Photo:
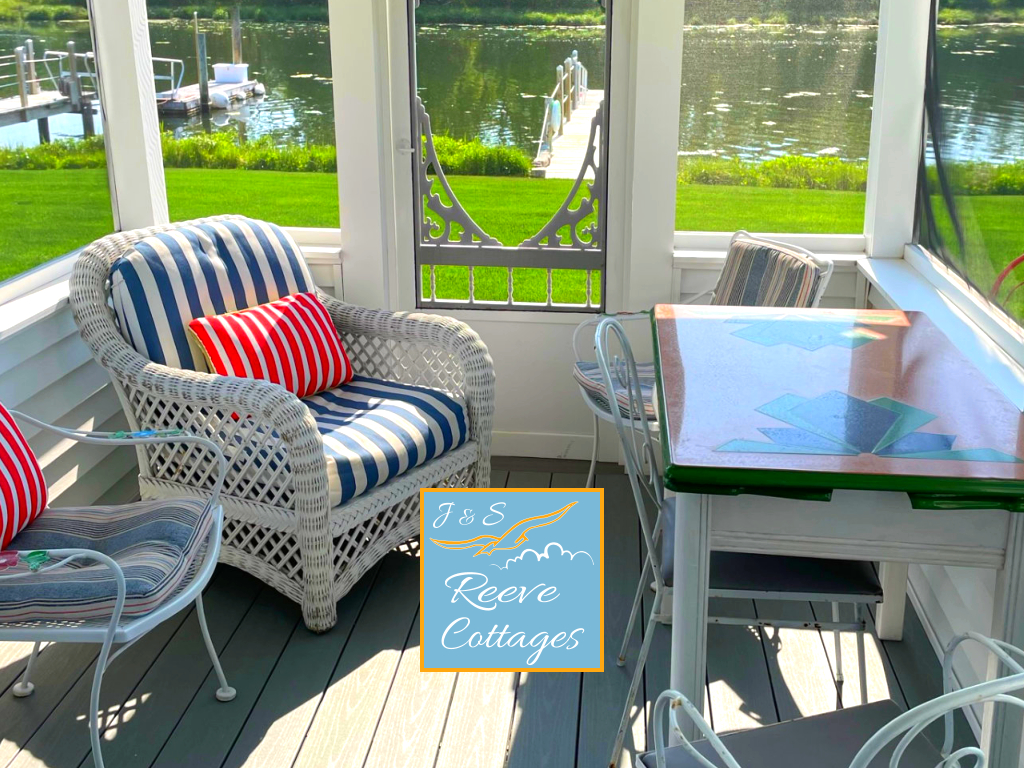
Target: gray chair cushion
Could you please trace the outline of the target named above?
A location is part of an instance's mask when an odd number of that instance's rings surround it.
[[[122,506],[48,508],[12,541],[10,550],[43,552],[60,549],[89,549],[107,555],[122,568],[126,582],[125,617],[142,616],[160,606],[188,581],[207,544],[214,516],[201,500],[145,500]],[[44,572],[32,573],[24,559],[4,570],[3,574],[27,573],[23,578],[0,581],[0,622],[53,621],[78,622],[110,618],[117,596],[117,583],[109,567],[90,559],[78,559],[65,566]]]
[[[883,701],[722,736],[722,741],[743,768],[847,768],[860,749],[871,736],[903,711],[893,701]],[[911,744],[900,763],[900,768],[934,768],[942,761],[939,752],[924,736],[919,736]],[[666,750],[666,760],[668,768],[701,768],[700,764],[680,746]],[[724,765],[708,741],[694,742],[695,749],[717,766]],[[897,739],[884,748],[870,768],[887,768]],[[637,757],[637,768],[656,768],[655,753],[649,752]]]

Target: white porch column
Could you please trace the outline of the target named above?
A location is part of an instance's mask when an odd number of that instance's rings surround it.
[[[629,175],[627,182],[630,199],[624,223],[627,234],[622,309],[639,310],[671,299],[673,242],[674,234],[684,10],[683,0],[645,0],[632,3],[631,94],[617,90],[613,81],[610,97],[613,107],[612,136],[616,128],[626,128]],[[613,19],[623,3],[613,3]],[[614,115],[626,115],[628,119],[616,122]]]
[[[372,0],[328,0],[337,157],[341,237],[344,256],[344,299],[349,302],[376,308],[391,307],[389,228],[390,214],[388,204],[392,166],[391,130],[388,113],[388,63],[386,45],[386,4]]]
[[[906,243],[911,241],[913,233],[917,175],[922,137],[923,103],[929,19],[929,0],[882,0],[880,9],[872,120],[871,127],[864,231],[869,257],[900,258]]]
[[[146,4],[145,0],[88,0],[98,74],[108,170],[115,225],[119,231],[167,223],[169,219],[156,102]]]

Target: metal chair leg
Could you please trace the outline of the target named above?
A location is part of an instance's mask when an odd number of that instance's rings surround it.
[[[34,645],[21,680],[13,686],[12,691],[13,696],[20,698],[29,697],[34,691],[34,683],[31,682],[31,672],[38,655],[41,645],[40,641],[36,641]]]
[[[629,617],[620,649],[617,659],[617,666],[621,667],[625,665],[627,647],[635,623],[639,613],[643,595],[647,582],[647,576],[650,565],[650,556],[646,557]]]
[[[205,644],[210,657],[220,685],[215,695],[218,701],[225,702],[232,701],[236,696],[236,690],[228,685],[227,681],[220,662],[208,628],[201,593],[195,600],[197,614]]]
[[[596,465],[598,457],[599,443],[599,428],[600,420],[598,416],[594,413],[594,434],[592,456],[590,467],[585,487],[590,488],[594,487],[594,483],[596,478]]]
[[[834,632],[836,664],[837,709],[842,709],[843,705],[842,695],[844,680],[842,654],[842,640],[840,631],[837,628]],[[838,602],[832,602],[832,616],[833,622],[839,623],[840,619],[840,610]]]
[[[102,679],[108,665],[113,636],[111,632],[104,641],[95,665],[90,700],[89,722],[91,747],[95,768],[104,768],[101,745],[99,716],[100,708],[100,695]]]
[[[616,768],[624,741],[625,732],[629,724],[631,709],[633,705],[643,678],[643,672],[655,629],[657,615],[660,609],[661,594],[656,594],[651,614],[648,620],[645,634],[638,658],[636,668],[632,679],[623,713],[616,736],[609,764],[611,768]]]

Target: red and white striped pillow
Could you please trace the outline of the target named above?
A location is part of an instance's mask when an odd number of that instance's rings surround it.
[[[9,412],[0,403],[0,549],[6,548],[14,537],[42,512],[47,502],[47,487],[40,467],[26,440]]]
[[[325,307],[313,293],[299,293],[259,306],[226,314],[193,319],[189,324],[190,330],[202,348],[212,370],[219,374],[247,378],[263,379],[282,385],[301,398],[334,388],[351,380],[353,371],[338,334]]]

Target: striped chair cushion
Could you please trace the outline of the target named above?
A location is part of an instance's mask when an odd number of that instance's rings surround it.
[[[468,423],[465,403],[439,390],[378,380],[356,375],[348,384],[304,400],[317,423],[324,442],[332,507],[341,504],[463,444],[468,436]]]
[[[0,549],[5,548],[17,534],[42,512],[47,502],[47,487],[40,467],[24,436],[8,411],[0,403]]]
[[[353,372],[339,336],[325,307],[313,293],[292,294],[267,304],[228,314],[193,319],[188,327],[200,345],[211,369],[220,375],[264,379],[282,385],[301,398],[338,386],[350,380]]]
[[[818,266],[803,253],[750,237],[738,237],[730,248],[712,300],[712,304],[732,306],[809,307],[813,302],[823,273]]]
[[[603,374],[597,362],[575,362],[572,375],[588,397],[602,409],[609,412],[609,402]],[[637,363],[637,370],[646,418],[650,420],[656,420],[654,401],[655,372],[653,363]],[[615,385],[615,395],[621,415],[625,418],[630,418],[629,409],[629,396],[627,388],[616,378]]]
[[[169,501],[141,501],[120,507],[49,508],[11,542],[11,548],[21,550],[51,550],[67,548],[86,548],[106,554],[120,565],[125,574],[127,593],[123,616],[140,616],[152,611],[173,595],[191,573],[198,555],[204,552],[213,517],[202,501],[191,500]],[[87,621],[109,617],[114,607],[117,591],[116,581],[107,566],[90,560],[79,560],[61,568],[12,580],[0,580],[0,622],[43,620]],[[28,569],[23,562],[1,573],[5,575]]]
[[[281,228],[266,222],[248,219],[184,226],[142,239],[116,261],[111,270],[111,294],[117,323],[125,340],[149,360],[173,367],[208,372],[208,364],[188,332],[188,323],[195,318],[222,314],[264,304],[290,294],[314,291],[314,283],[297,245]]]

